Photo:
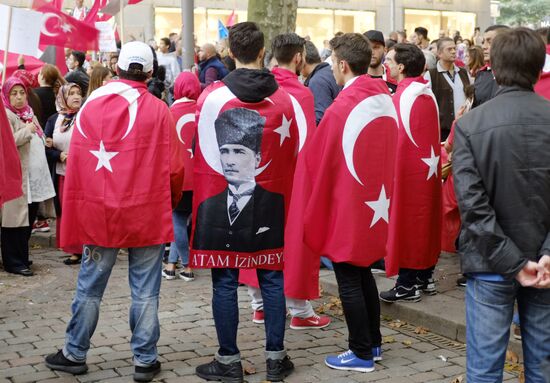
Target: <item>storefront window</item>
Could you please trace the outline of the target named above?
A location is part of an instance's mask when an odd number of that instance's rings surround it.
[[[457,30],[463,38],[470,38],[473,34],[476,22],[476,13],[441,11],[409,9],[405,9],[405,28],[409,35],[414,32],[415,27],[421,26],[428,29],[428,36],[430,40],[438,39],[441,30],[447,36],[452,37]]]

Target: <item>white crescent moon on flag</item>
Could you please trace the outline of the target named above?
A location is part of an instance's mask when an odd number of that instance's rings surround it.
[[[412,82],[403,92],[399,101],[400,113],[401,123],[402,121],[405,131],[405,132],[413,144],[417,147],[419,146],[415,141],[412,135],[410,123],[410,118],[412,107],[417,98],[421,95],[427,95],[433,98],[437,109],[437,102],[433,93],[427,84],[423,84],[419,82]]]
[[[295,114],[297,126],[298,126],[299,140],[299,150],[300,152],[306,140],[307,134],[307,124],[304,112],[299,102],[293,96],[289,94],[291,99]]]
[[[237,97],[225,86],[213,91],[207,96],[201,109],[208,113],[200,113],[197,130],[199,138],[199,144],[202,155],[208,165],[216,172],[223,175],[219,148],[215,131],[215,121],[220,113],[221,109],[230,101]],[[269,165],[271,162],[270,160],[267,164],[260,168],[256,169],[255,176],[261,174]]]
[[[377,118],[386,117],[393,118],[397,125],[397,113],[394,107],[390,96],[386,94],[380,94],[375,96],[371,96],[362,101],[355,106],[347,118],[344,128],[342,140],[342,145],[346,164],[351,175],[356,179],[358,183],[364,186],[364,184],[359,178],[356,172],[353,160],[354,147],[360,134],[367,125]]]
[[[178,139],[183,143],[181,144],[185,144],[181,136],[181,131],[184,125],[188,123],[189,122],[195,121],[195,114],[191,113],[189,113],[180,117],[176,125],[176,130],[178,135]]]
[[[60,33],[53,33],[47,29],[46,24],[48,20],[52,18],[56,18],[61,22],[63,21],[61,17],[57,14],[48,12],[49,13],[44,13],[43,20],[42,28],[41,29],[41,33],[45,35],[50,37],[54,37],[58,35]]]
[[[117,95],[121,96],[127,100],[129,104],[128,110],[129,112],[129,121],[127,129],[121,140],[127,137],[133,128],[137,114],[137,100],[140,95],[139,91],[124,83],[120,82],[109,82],[109,83],[99,88],[92,93],[81,108],[76,117],[76,126],[80,133],[86,138],[88,138],[83,131],[80,121],[80,117],[84,109],[91,101],[104,96],[113,95]]]

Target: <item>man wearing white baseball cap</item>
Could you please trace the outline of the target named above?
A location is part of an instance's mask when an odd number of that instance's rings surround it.
[[[160,331],[158,315],[159,295],[164,244],[173,241],[172,211],[181,197],[183,177],[183,146],[179,140],[171,114],[166,104],[148,92],[146,83],[152,75],[153,57],[151,49],[143,42],[130,42],[123,46],[119,57],[117,70],[120,80],[110,82],[90,95],[77,116],[70,146],[71,159],[67,162],[63,204],[64,221],[61,226],[61,246],[83,244],[83,257],[72,307],[72,317],[67,328],[64,348],[46,357],[46,364],[49,368],[80,375],[87,371],[86,358],[98,320],[100,303],[120,248],[128,248],[129,278],[132,301],[130,308],[129,319],[132,336],[130,341],[135,368],[134,381],[149,382],[160,372],[157,347]]]

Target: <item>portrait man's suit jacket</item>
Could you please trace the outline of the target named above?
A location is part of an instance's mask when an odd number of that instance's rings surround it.
[[[207,199],[200,204],[197,213],[196,226],[192,248],[198,250],[212,250],[250,252],[284,247],[284,219],[285,213],[284,198],[282,194],[270,192],[256,184],[254,193],[231,226],[228,214],[228,188],[221,193]]]

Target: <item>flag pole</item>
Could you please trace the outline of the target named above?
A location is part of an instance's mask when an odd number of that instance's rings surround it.
[[[11,27],[12,11],[12,7],[8,5],[8,12],[7,31],[5,41],[5,47],[3,64],[2,77],[2,84],[6,83],[5,82],[7,69],[7,62],[9,51],[9,46]]]
[[[191,70],[194,64],[194,40],[193,36],[194,26],[194,0],[181,0],[182,19],[183,23],[182,34],[182,52],[183,66],[182,64],[184,70]]]
[[[120,0],[120,19],[121,35],[120,33],[121,47],[124,43],[124,0]]]

